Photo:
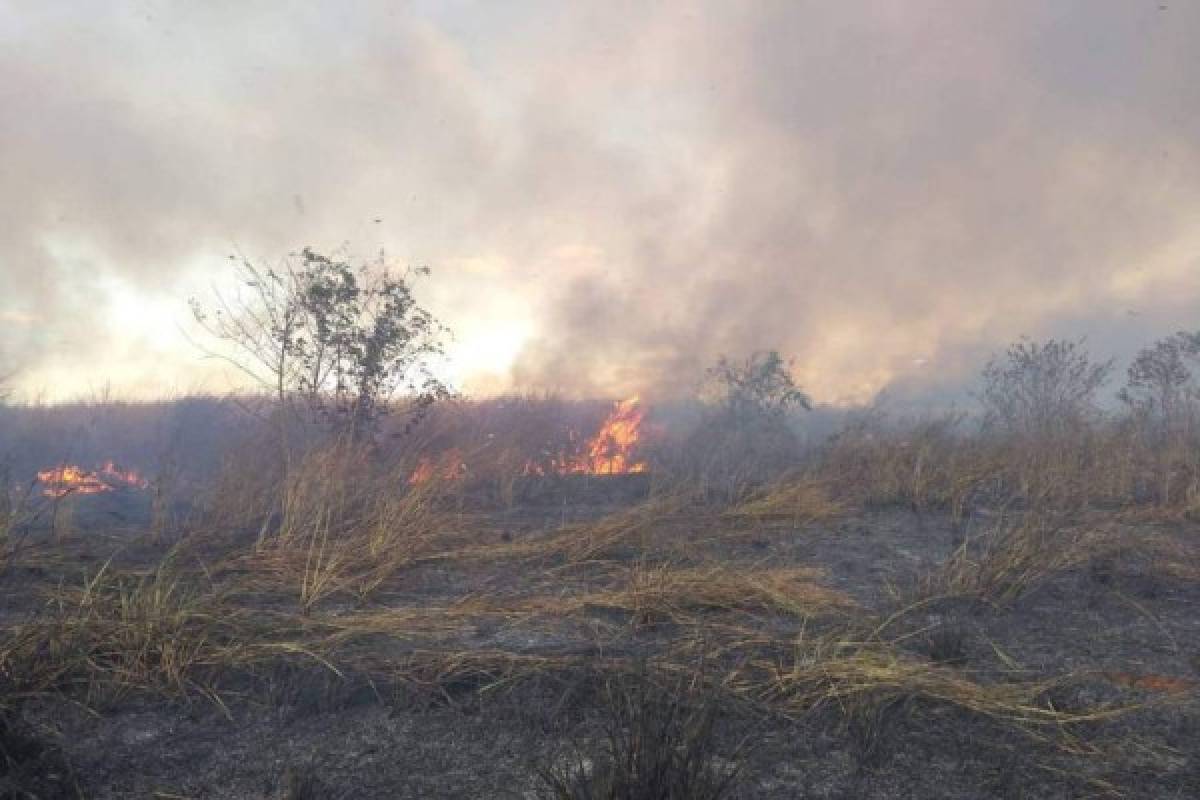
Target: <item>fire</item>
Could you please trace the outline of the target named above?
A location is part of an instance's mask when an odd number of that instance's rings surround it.
[[[456,449],[448,451],[439,461],[428,458],[422,458],[409,476],[408,483],[414,485],[425,483],[436,477],[449,481],[457,479],[466,473],[467,467],[459,451]]]
[[[586,459],[584,463],[575,462],[571,471],[595,474],[618,474],[642,472],[646,470],[646,463],[634,459],[633,452],[641,439],[641,427],[645,414],[640,405],[639,398],[635,396],[617,403],[597,433],[588,443]]]
[[[97,494],[126,488],[145,489],[150,483],[134,470],[123,470],[110,460],[94,472],[86,470],[76,465],[62,465],[52,469],[41,471],[37,474],[38,481],[43,485],[42,494],[48,497],[60,498],[72,494]]]
[[[549,471],[560,474],[583,474],[610,475],[645,472],[648,467],[644,461],[637,460],[634,453],[642,437],[641,427],[645,416],[638,395],[624,400],[618,401],[597,432],[587,443],[580,454],[555,463]],[[547,471],[534,463],[526,467],[526,474],[543,474]]]
[[[582,446],[576,445],[577,437],[573,431],[570,436],[575,454],[553,459],[549,464],[529,461],[524,468],[524,475],[571,474],[614,475],[645,472],[648,468],[646,463],[636,458],[635,452],[642,439],[642,426],[645,416],[639,397],[635,396],[616,403],[596,433]],[[452,448],[440,457],[427,457],[420,460],[408,478],[408,485],[419,485],[435,479],[450,481],[459,479],[466,475],[468,469],[460,451]]]

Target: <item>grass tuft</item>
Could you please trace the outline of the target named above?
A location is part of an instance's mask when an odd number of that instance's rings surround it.
[[[610,678],[603,693],[602,716],[589,735],[578,732],[571,746],[535,768],[539,797],[548,800],[720,800],[733,796],[740,776],[744,754],[740,745],[724,752],[718,730],[723,701],[713,689],[705,689],[699,675],[679,677],[664,687],[654,681],[643,662],[632,674]]]

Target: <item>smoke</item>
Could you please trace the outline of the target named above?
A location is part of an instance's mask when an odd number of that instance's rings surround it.
[[[98,16],[89,5],[0,13],[0,174],[7,176],[0,197],[0,359],[20,360],[30,387],[53,376],[127,374],[153,393],[167,363],[175,377],[200,374],[194,353],[158,342],[159,330],[113,324],[130,293],[165,304],[221,275],[229,249],[269,259],[302,245],[385,248],[399,259],[435,266],[425,297],[458,332],[456,377],[492,388],[555,388],[577,393],[686,394],[716,356],[775,347],[793,358],[802,383],[821,401],[862,400],[890,385],[940,390],[962,385],[985,355],[1018,335],[1087,335],[1094,351],[1121,354],[1178,327],[1195,327],[1200,286],[1200,57],[1200,7],[1157,2],[974,3],[894,1],[867,3],[579,3],[310,5],[285,16],[262,4],[140,3]]]

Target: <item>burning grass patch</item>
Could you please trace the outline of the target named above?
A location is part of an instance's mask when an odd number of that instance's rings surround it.
[[[417,712],[446,706],[477,711],[579,684],[570,712],[600,715],[573,753],[544,763],[541,788],[552,797],[632,797],[645,770],[684,775],[686,797],[706,792],[703,775],[721,780],[736,757],[721,736],[705,740],[709,698],[718,696],[716,719],[733,707],[772,720],[824,721],[823,709],[841,723],[832,739],[870,761],[887,752],[886,741],[913,720],[1017,730],[1041,741],[1067,741],[1079,730],[1129,712],[1114,703],[1059,703],[1069,687],[1077,675],[1053,676],[962,662],[963,642],[929,627],[904,635],[830,585],[825,571],[794,560],[843,545],[843,538],[818,529],[770,552],[791,561],[751,562],[760,553],[730,538],[764,522],[795,526],[849,513],[818,480],[798,478],[776,484],[722,512],[683,490],[593,520],[556,527],[554,509],[485,518],[454,512],[436,478],[410,485],[404,471],[359,474],[353,462],[324,477],[316,460],[290,488],[286,508],[256,518],[253,528],[228,534],[199,530],[156,568],[106,568],[79,587],[55,589],[40,612],[0,631],[0,670],[15,680],[15,700],[58,692],[100,707],[142,691],[174,698],[199,695],[225,705],[241,697],[313,710],[353,702],[410,703]],[[996,604],[1010,603],[1060,572],[1110,554],[1118,576],[1132,554],[1182,574],[1193,554],[1185,548],[1142,549],[1137,538],[1121,543],[1106,524],[1089,527],[1085,519],[1030,512],[996,517],[915,588],[900,616],[946,596],[968,596]],[[1094,681],[1113,690],[1104,697],[1182,696],[1195,690],[1185,679],[1148,675]],[[671,711],[673,681],[682,681],[698,656],[710,664],[702,679],[689,684],[680,708]],[[908,529],[900,525],[864,540],[858,552],[875,559]],[[643,662],[651,673],[652,699],[628,701],[644,690],[625,683]],[[624,704],[595,700],[610,685]],[[847,570],[837,585],[877,572]],[[673,743],[651,754],[650,740]]]

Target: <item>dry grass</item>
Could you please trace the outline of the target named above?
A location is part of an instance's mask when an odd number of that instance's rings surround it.
[[[750,497],[725,511],[724,516],[730,519],[746,519],[759,522],[768,521],[786,522],[796,526],[837,518],[847,511],[845,504],[835,500],[824,482],[810,477],[801,476],[783,479],[755,493]]]
[[[5,629],[0,637],[0,671],[8,687],[7,702],[16,703],[45,692],[64,693],[90,705],[107,706],[132,693],[147,692],[177,697],[200,695],[220,703],[218,687],[225,676],[252,671],[275,660],[301,657],[327,664],[318,652],[324,642],[302,640],[303,630],[283,616],[235,604],[225,594],[201,582],[200,576],[178,572],[171,557],[151,573],[120,573],[107,564],[79,586],[61,586],[50,591],[39,614]]]
[[[650,535],[655,527],[662,524],[664,520],[680,512],[691,501],[687,495],[675,493],[655,497],[641,504],[617,512],[591,523],[566,526],[541,545],[541,555],[548,558],[560,558],[571,564],[610,558],[629,548],[633,548],[638,552],[645,552]]]
[[[1077,422],[1049,438],[1032,438],[1026,435],[967,432],[964,417],[955,415],[912,420],[893,420],[878,412],[854,417],[823,451],[816,473],[837,489],[836,497],[862,507],[906,506],[918,512],[946,510],[959,521],[974,507],[1003,505],[1058,510],[1096,508],[1136,508],[1179,517],[1194,516],[1200,507],[1200,445],[1195,426],[1180,434],[1165,435],[1150,422],[1135,416]]]
[[[43,614],[6,632],[1,659],[5,672],[22,693],[55,690],[80,693],[88,702],[101,702],[135,688],[149,688],[182,695],[199,688],[198,677],[203,667],[226,666],[225,650],[232,642],[229,618],[171,576],[161,571],[150,577],[117,576],[104,567],[80,587],[63,588],[53,593]]]
[[[1000,474],[1001,464],[994,455],[962,435],[959,429],[963,421],[959,414],[897,423],[880,416],[868,416],[851,422],[833,441],[824,453],[819,472],[831,486],[837,487],[839,496],[856,505],[867,507],[906,506],[920,512],[947,508],[955,520],[960,520],[973,499],[992,490]]]
[[[460,528],[460,516],[444,509],[444,482],[434,479],[417,486],[409,485],[406,465],[375,472],[361,450],[339,449],[312,454],[296,467],[285,484],[278,518],[268,515],[251,550],[237,553],[215,566],[213,571],[245,575],[242,588],[249,593],[273,592],[294,595],[303,613],[311,613],[320,603],[343,595],[362,603],[369,599],[393,576],[422,557],[434,554]]]
[[[1063,746],[1074,746],[1069,730],[1080,724],[1114,719],[1135,709],[1135,705],[1104,705],[1068,711],[1055,708],[1048,699],[1059,688],[1071,685],[1077,676],[1033,677],[1018,674],[1007,680],[984,682],[973,679],[969,672],[910,655],[899,643],[866,635],[857,626],[798,638],[786,655],[767,659],[753,656],[745,661],[738,673],[726,679],[725,686],[756,703],[787,715],[802,716],[824,708],[836,710],[863,751],[860,755],[870,758],[895,714],[917,713],[923,710],[951,709],[996,723],[1041,740],[1063,736]]]
[[[210,498],[215,513],[153,568],[104,566],[79,585],[54,587],[37,613],[0,627],[0,713],[40,694],[59,693],[99,707],[140,691],[223,702],[277,664],[301,663],[443,699],[499,693],[521,684],[579,674],[628,675],[641,658],[658,679],[679,678],[700,655],[709,660],[707,687],[767,713],[797,716],[833,708],[868,742],[880,737],[886,714],[935,705],[1046,737],[1129,711],[1111,704],[1064,712],[1045,698],[1075,678],[1015,672],[986,680],[968,669],[914,655],[903,638],[887,639],[895,619],[938,597],[974,597],[991,604],[1008,604],[1061,571],[1079,568],[1106,554],[1144,558],[1157,573],[1196,580],[1195,552],[1174,545],[1119,538],[1112,524],[1090,525],[1078,510],[1093,501],[1131,498],[1139,461],[1131,453],[1106,484],[1086,485],[1101,465],[1095,440],[1070,454],[1006,456],[999,445],[978,450],[933,424],[904,439],[863,434],[837,443],[820,469],[763,487],[724,510],[702,504],[689,488],[665,493],[594,520],[500,542],[459,510],[464,484],[435,478],[413,487],[410,463],[382,464],[349,447],[315,451],[296,463],[287,477],[226,474],[227,496]],[[1022,510],[1001,514],[960,546],[941,566],[901,593],[901,612],[882,620],[830,586],[823,571],[809,566],[742,562],[704,548],[726,546],[745,524],[769,523],[784,531],[842,516],[859,505],[902,504],[917,511],[944,509],[959,522],[989,498]],[[409,577],[425,567],[477,589],[448,589],[435,600],[395,600]]]
[[[1041,513],[1023,513],[1000,516],[982,533],[966,539],[940,567],[924,577],[917,588],[916,599],[935,597],[972,597],[994,604],[1010,603],[1033,587],[1060,572],[1087,564],[1114,544],[1114,535],[1111,529],[1082,525]]]
[[[296,473],[277,525],[207,567],[190,540],[149,574],[122,574],[107,566],[78,588],[57,589],[41,615],[5,631],[0,662],[19,694],[68,690],[94,702],[136,690],[214,695],[222,671],[250,671],[275,659],[297,658],[346,672],[363,669],[412,686],[496,686],[578,665],[572,658],[465,647],[462,642],[472,631],[499,627],[562,634],[564,625],[606,609],[619,611],[636,625],[666,621],[678,626],[675,650],[665,649],[657,667],[669,671],[683,654],[703,646],[733,657],[739,667],[719,680],[772,707],[790,711],[860,697],[922,696],[1016,722],[1056,719],[1030,701],[1039,686],[980,686],[957,672],[909,658],[877,638],[862,642],[805,639],[789,644],[764,634],[761,619],[772,616],[801,622],[871,618],[843,594],[824,585],[820,569],[647,559],[656,531],[680,515],[691,499],[681,494],[663,495],[589,523],[569,525],[534,540],[445,549],[460,518],[439,509],[435,487],[386,492],[384,479],[362,474],[356,462],[316,461]],[[926,586],[928,593],[980,595],[997,602],[1011,598],[1049,572],[1079,563],[1092,539],[1081,530],[1055,527],[1032,515],[964,546]],[[341,595],[362,601],[406,568],[429,560],[462,569],[481,564],[558,565],[526,580],[521,594],[466,596],[453,603],[323,614],[322,602]],[[813,519],[840,512],[840,506],[812,482],[792,480],[732,508],[723,519]],[[265,610],[264,597],[294,597],[299,616]],[[574,586],[560,568],[588,566]],[[404,647],[401,652],[380,647],[381,641]],[[793,655],[780,662],[781,646]],[[611,668],[625,668],[617,655]]]
[[[9,490],[10,480],[7,470],[0,470],[0,576],[16,562],[26,545],[29,526],[35,521],[37,514],[31,504],[34,486],[30,484],[16,491]]]
[[[530,540],[466,548],[452,556],[475,560],[532,560],[576,566],[646,552],[650,547],[655,530],[679,515],[694,500],[689,494],[676,491],[653,496],[644,502],[624,508],[592,521],[564,525],[548,535]]]
[[[614,587],[571,597],[560,597],[541,602],[543,607],[556,606],[561,613],[570,614],[593,608],[619,609],[630,614],[634,620],[645,623],[666,620],[678,623],[695,623],[697,612],[722,612],[736,614],[780,614],[802,619],[853,609],[855,604],[848,596],[819,584],[824,575],[821,570],[799,567],[763,568],[738,568],[720,565],[678,568],[669,564],[655,565],[638,564],[628,570],[628,578],[624,581],[617,580]]]

